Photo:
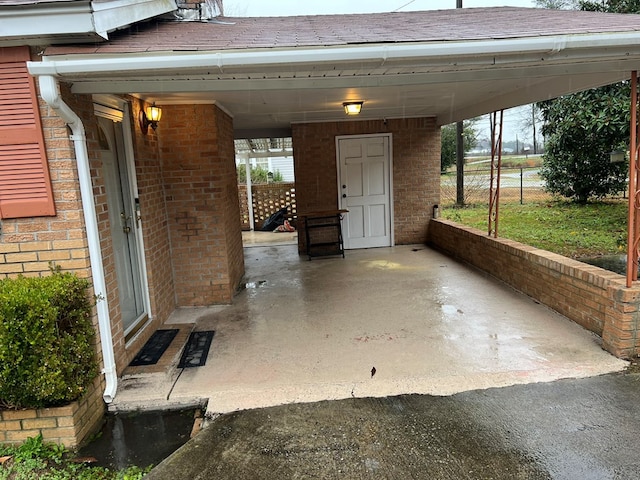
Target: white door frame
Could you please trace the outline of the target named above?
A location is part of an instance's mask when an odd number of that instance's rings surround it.
[[[340,140],[361,138],[388,137],[388,149],[389,163],[388,182],[389,202],[390,242],[391,246],[395,246],[394,229],[394,220],[393,169],[393,138],[392,133],[377,133],[374,134],[339,135],[335,137],[336,158],[337,178],[337,182],[338,202],[339,208],[344,208],[343,203],[341,183],[341,177],[340,144]],[[343,218],[343,226],[345,221]]]
[[[135,165],[135,158],[131,131],[132,127],[130,119],[130,105],[125,101],[119,98],[105,95],[94,95],[94,112],[96,116],[105,118],[122,124],[122,130],[124,145],[124,157],[129,183],[129,191],[130,207],[136,218],[131,220],[136,241],[140,280],[141,284],[143,307],[143,314],[148,316],[147,324],[153,318],[151,309],[144,242],[144,238],[142,230],[143,225],[140,213],[138,186]],[[140,331],[145,327],[137,322],[133,328]],[[135,338],[135,334],[126,342],[128,346]],[[124,331],[126,337],[129,331]]]

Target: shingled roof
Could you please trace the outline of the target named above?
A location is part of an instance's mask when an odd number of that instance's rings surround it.
[[[504,108],[534,102],[628,79],[632,70],[640,70],[640,15],[503,7],[494,7],[393,13],[246,18],[218,17],[210,21],[179,21],[161,17],[112,33],[108,41],[47,48],[42,62],[29,62],[31,74],[50,76],[71,84],[74,94],[133,94],[158,105],[174,103],[216,103],[233,115],[236,132],[263,132],[259,135],[273,138],[296,122],[342,121],[342,102],[357,100],[366,102],[360,120],[434,116],[441,125]]]
[[[310,47],[391,43],[459,41],[505,39],[562,35],[638,31],[640,27],[638,16],[566,10],[555,10],[509,7],[478,8],[366,14],[272,17],[220,17],[208,22],[189,22],[158,19],[138,24],[114,34],[110,41],[101,44],[51,47],[46,50],[47,55],[75,53],[118,53],[180,51],[204,51],[238,49]]]

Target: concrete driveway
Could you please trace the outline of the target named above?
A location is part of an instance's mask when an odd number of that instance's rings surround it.
[[[343,400],[287,405],[232,413],[218,418],[180,449],[150,472],[147,480],[266,479],[339,479],[512,480],[516,479],[593,480],[628,480],[640,478],[639,440],[640,410],[637,400],[640,389],[640,375],[628,373],[464,392],[446,397],[415,395]]]
[[[159,366],[129,368],[121,379],[111,410],[153,409],[206,403],[209,419],[220,413],[299,402],[409,394],[449,395],[465,391],[568,378],[588,377],[623,370],[628,364],[600,349],[600,339],[562,316],[475,270],[422,245],[346,251],[346,258],[332,257],[310,260],[298,255],[296,245],[245,247],[246,288],[235,297],[233,305],[177,310],[163,328],[180,328],[182,333],[194,330],[216,330],[205,366],[178,370],[179,347],[166,352]]]

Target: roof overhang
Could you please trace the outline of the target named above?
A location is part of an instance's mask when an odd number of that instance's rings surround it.
[[[628,79],[631,71],[640,69],[640,31],[624,31],[497,39],[342,45],[318,47],[268,48],[200,51],[175,51],[109,54],[103,53],[44,56],[41,62],[29,62],[29,71],[35,75],[50,75],[72,84],[72,91],[81,94],[132,94],[159,104],[192,103],[217,103],[233,116],[235,128],[251,137],[282,135],[292,123],[346,120],[341,103],[351,100],[365,101],[359,120],[432,116],[442,125],[501,109],[543,100]]]
[[[177,10],[175,0],[119,0],[97,1],[60,1],[44,2],[36,1],[4,6],[0,10],[0,46],[45,45],[89,41],[94,42],[107,40],[109,33],[141,21]]]

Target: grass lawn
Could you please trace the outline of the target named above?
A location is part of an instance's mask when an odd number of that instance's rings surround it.
[[[627,226],[627,199],[618,199],[592,203],[582,206],[564,201],[551,201],[525,204],[507,203],[500,205],[498,231],[499,237],[506,238],[573,258],[588,257],[626,252]],[[488,207],[486,206],[443,207],[442,217],[486,231],[488,226]]]

